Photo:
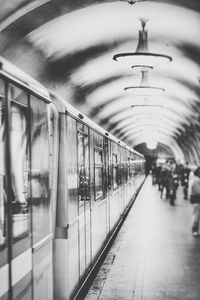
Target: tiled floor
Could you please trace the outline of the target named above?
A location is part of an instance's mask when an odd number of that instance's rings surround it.
[[[160,193],[156,186],[152,186],[152,182],[151,177],[148,177],[133,206],[111,249],[85,300],[168,300],[200,300],[200,237],[193,237],[191,233],[191,217],[192,207],[188,200],[183,200],[182,186],[178,188],[176,204],[173,208],[166,199],[160,199]]]

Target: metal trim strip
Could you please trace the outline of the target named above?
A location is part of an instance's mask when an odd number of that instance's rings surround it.
[[[50,234],[35,244],[33,245],[32,250],[34,252],[35,252],[45,245],[47,243],[53,239],[53,233]]]

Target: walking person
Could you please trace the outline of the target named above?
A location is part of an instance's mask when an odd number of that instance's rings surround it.
[[[181,181],[182,181],[183,190],[184,194],[184,199],[188,199],[188,185],[189,181],[190,169],[189,170],[187,162],[184,168],[183,168]]]
[[[189,191],[190,201],[193,206],[192,219],[192,230],[193,236],[198,236],[199,234],[199,229],[200,211],[200,168],[197,168],[194,172],[194,176],[190,178],[189,185]]]
[[[160,173],[160,186],[161,196],[160,196],[162,199],[164,188],[166,189],[166,194],[167,194],[168,178],[168,170],[166,166],[163,166]]]
[[[178,176],[174,171],[170,171],[169,180],[169,193],[170,205],[174,206],[175,205],[176,193],[178,186]]]

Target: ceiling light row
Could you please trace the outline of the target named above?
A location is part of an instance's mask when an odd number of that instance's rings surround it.
[[[167,55],[157,53],[153,53],[149,51],[148,40],[148,31],[145,27],[148,20],[143,18],[139,19],[140,20],[142,28],[139,32],[138,44],[135,52],[127,52],[115,54],[112,59],[118,62],[122,62],[128,64],[132,69],[141,71],[141,83],[137,86],[129,86],[124,88],[125,91],[131,91],[134,95],[139,96],[152,96],[156,94],[163,93],[166,89],[158,87],[151,86],[148,81],[148,71],[153,69],[160,64],[173,61],[171,57]]]

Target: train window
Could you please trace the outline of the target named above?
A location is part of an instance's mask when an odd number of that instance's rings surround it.
[[[84,208],[84,184],[85,178],[84,161],[84,135],[82,131],[78,130],[77,134],[78,150],[78,163],[79,181],[79,190],[78,194],[79,200],[79,210],[82,210],[80,209]],[[78,124],[81,125],[78,122],[77,126],[78,128]]]
[[[95,201],[103,196],[103,154],[102,149],[95,148]]]
[[[88,127],[84,126],[80,123],[77,124],[78,132],[78,158],[79,178],[79,194],[78,192],[79,198],[79,213],[84,209],[84,205],[85,205],[89,204],[90,196],[90,190],[89,179],[90,175],[89,170],[89,132]]]
[[[27,93],[20,89],[12,85],[9,86],[10,110],[10,144],[11,166],[11,185],[10,190],[12,209],[12,218],[13,226],[12,230],[13,248],[13,255],[14,257],[26,249],[30,248],[30,211],[29,207],[30,201],[28,177],[29,171],[30,161],[29,159],[30,155],[28,147],[28,98]]]
[[[68,211],[63,212],[63,206],[66,203],[62,201],[62,205],[59,205],[57,210],[58,214],[64,216],[65,212],[68,214],[69,222],[77,217],[78,211],[78,197],[79,199],[78,190],[78,158],[77,135],[77,122],[72,116],[66,115],[66,139],[61,139],[61,149],[66,149],[67,153],[66,158],[66,178],[63,178],[63,176],[59,176],[58,193],[58,200],[63,198],[63,194],[67,193],[64,187],[66,182],[67,186],[68,202]],[[59,154],[59,164],[64,168],[63,156]],[[62,126],[61,130],[64,137],[65,132]],[[64,147],[66,142],[66,148]],[[60,222],[58,217],[58,222]]]
[[[118,184],[122,184],[124,179],[124,168],[123,153],[121,148],[120,150],[119,156],[119,160],[118,175]]]
[[[117,154],[114,154],[112,155],[113,159],[113,187],[114,189],[117,188],[118,184],[118,167],[117,162],[118,164],[117,158]]]
[[[32,207],[32,216],[33,238],[33,243],[37,242],[46,236],[51,233],[52,229],[51,219],[50,200],[50,186],[49,182],[50,176],[50,141],[49,132],[48,115],[47,104],[34,96],[31,96],[30,111],[31,109],[31,177]]]
[[[128,168],[127,172],[128,180],[129,180],[131,176],[130,169],[130,157],[128,157],[127,162],[127,170]]]
[[[134,159],[132,156],[131,161],[131,178],[134,178],[135,174],[135,166]]]
[[[108,175],[108,188],[111,189],[112,187],[112,160],[111,162],[112,158],[111,153],[112,148],[111,145],[111,141],[108,141],[108,165],[107,163],[108,169],[107,171]]]
[[[113,164],[117,164],[117,154],[113,154]]]
[[[6,206],[7,198],[5,184],[6,179],[5,164],[5,116],[4,95],[5,93],[4,88],[4,84],[3,80],[0,79],[0,267],[7,263],[6,238],[7,232],[6,223],[7,217],[6,213],[7,211]]]
[[[109,157],[109,142],[107,138],[104,138],[104,156],[105,172],[103,177],[104,183],[104,192],[106,196],[106,194],[107,190],[111,188],[111,178],[110,174]]]
[[[122,148],[121,155],[121,183],[125,183],[127,180],[126,168],[125,153],[123,149]]]
[[[83,132],[84,131],[84,127],[83,123],[79,122],[77,122],[77,129],[79,132]]]
[[[90,168],[89,153],[89,142],[88,127],[86,132],[86,129],[85,131],[86,133],[84,134],[85,138],[84,137],[85,159],[85,196],[86,204],[89,204],[90,196],[90,184],[89,186],[90,178],[90,173],[89,166]]]
[[[103,148],[103,138],[100,134],[96,134],[95,137],[95,145],[100,148]]]

